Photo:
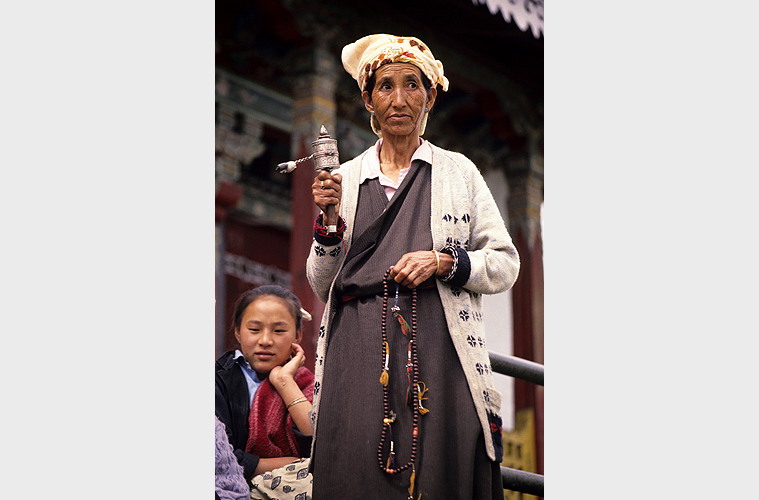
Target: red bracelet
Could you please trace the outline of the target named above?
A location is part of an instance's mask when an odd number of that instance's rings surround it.
[[[323,214],[321,214],[315,219],[314,226],[314,233],[320,236],[329,238],[330,237],[336,237],[340,238],[343,234],[345,229],[345,225],[344,221],[342,217],[338,216],[337,230],[335,233],[329,233],[326,227],[322,225],[323,218]]]

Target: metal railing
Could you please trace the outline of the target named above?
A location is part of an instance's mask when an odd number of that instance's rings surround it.
[[[489,351],[491,367],[494,372],[519,379],[527,382],[542,386],[544,385],[544,368],[541,364],[513,356],[507,356]],[[501,473],[504,488],[512,491],[516,491],[542,497],[544,493],[544,475],[501,466]]]

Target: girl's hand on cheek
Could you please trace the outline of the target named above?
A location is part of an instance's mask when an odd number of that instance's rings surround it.
[[[269,375],[270,382],[275,385],[283,385],[290,381],[294,380],[294,375],[298,368],[304,365],[305,361],[305,356],[303,348],[299,344],[293,343],[292,346],[293,355],[289,361],[282,366],[273,367]]]

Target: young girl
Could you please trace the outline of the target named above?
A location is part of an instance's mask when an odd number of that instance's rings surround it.
[[[312,372],[303,366],[305,360],[303,348],[297,343],[302,339],[301,323],[304,318],[310,320],[294,294],[278,286],[263,286],[248,291],[239,297],[235,305],[233,323],[235,336],[240,347],[221,356],[216,363],[216,415],[223,423],[235,456],[242,467],[244,478],[254,489],[252,498],[266,498],[265,490],[276,490],[278,497],[306,498],[305,493],[310,497],[311,475],[306,476],[309,462],[298,459],[309,456],[312,431],[308,416],[313,398],[314,377]]]

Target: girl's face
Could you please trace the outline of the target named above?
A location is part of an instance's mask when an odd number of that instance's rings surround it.
[[[289,359],[292,352],[292,343],[300,341],[301,331],[296,329],[296,320],[283,300],[274,296],[261,296],[248,305],[243,314],[240,327],[234,331],[236,338],[240,344],[242,353],[248,362],[262,379],[266,377],[273,367],[285,364]]]

